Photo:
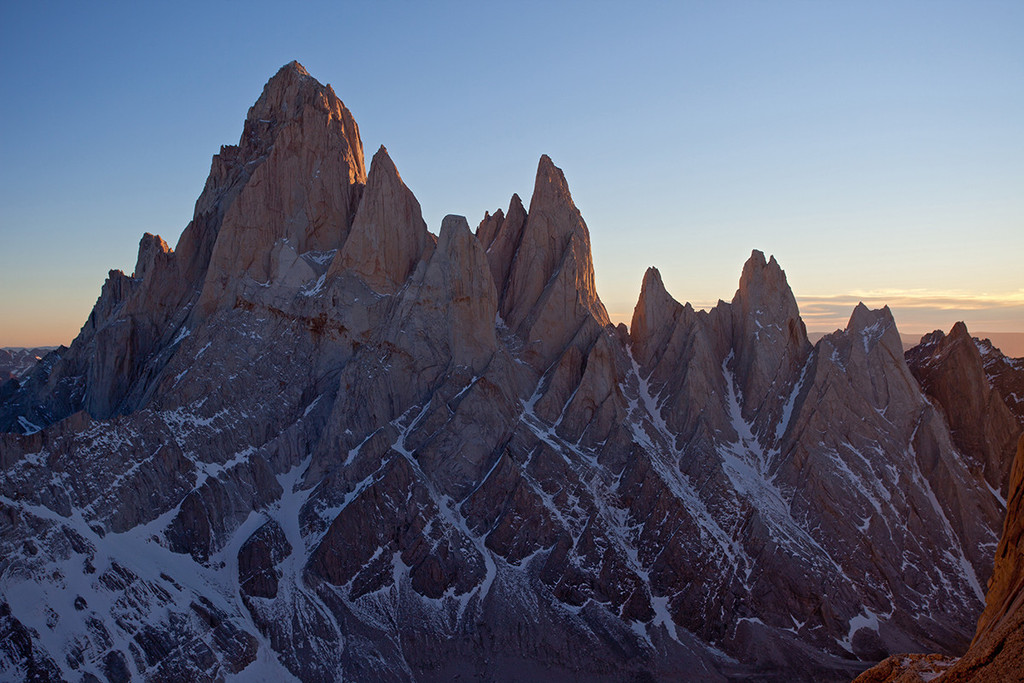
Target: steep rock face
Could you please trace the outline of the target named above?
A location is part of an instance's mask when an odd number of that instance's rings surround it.
[[[526,224],[527,213],[518,194],[513,194],[507,213],[498,212],[492,217],[485,219],[478,228],[477,236],[485,248],[495,284],[500,298],[504,298],[511,268]]]
[[[251,158],[259,151],[259,164],[226,212],[211,257],[199,306],[207,312],[220,305],[233,305],[235,296],[246,283],[268,284],[272,280],[271,247],[281,239],[297,254],[335,250],[345,243],[366,177],[358,128],[349,111],[328,86],[322,86],[294,61],[272,78],[248,114],[240,146],[243,158]]]
[[[582,326],[595,322],[602,327],[610,322],[607,313],[596,292],[588,229],[573,201],[563,174],[546,155],[541,157],[529,210],[511,261],[507,278],[502,284],[501,315],[507,325],[530,343],[526,350],[527,357],[537,370],[544,370],[576,336]],[[514,239],[517,211],[515,197],[507,219],[508,230],[501,230],[495,240]],[[596,326],[586,337],[592,340],[596,334]],[[503,247],[497,252],[503,254],[513,250]]]
[[[1024,435],[1018,442],[1010,478],[1006,517],[1000,542],[995,555],[995,564],[986,599],[986,607],[978,622],[977,632],[969,650],[945,676],[943,681],[1004,681],[1020,674],[1024,667]]]
[[[181,306],[186,297],[186,287],[181,279],[176,256],[161,238],[147,233],[141,238],[135,271],[130,277],[117,270],[111,270],[93,310],[70,348],[55,351],[36,367],[5,405],[16,406],[15,410],[0,410],[0,426],[8,430],[16,428],[15,412],[22,414],[31,424],[46,424],[83,409],[98,417],[109,417],[125,411],[130,388],[145,374],[145,367],[162,343],[166,343],[183,317]],[[22,431],[32,431],[22,424]]]
[[[739,286],[732,302],[734,352],[733,371],[740,380],[738,389],[744,398],[744,417],[755,424],[755,431],[762,432],[781,419],[782,392],[795,384],[811,350],[804,324],[799,315],[797,304],[783,272],[773,256],[766,262],[762,253],[755,250],[744,267]]]
[[[1005,494],[1016,442],[1021,433],[1021,426],[1000,395],[991,385],[978,347],[963,323],[959,321],[946,336],[939,330],[926,335],[919,345],[908,351],[906,355],[909,366],[930,399],[940,407],[949,426],[955,444],[962,453],[970,454],[977,459],[974,466],[989,486]]]
[[[855,683],[919,683],[925,681],[938,681],[942,683],[964,683],[971,681],[982,683],[1018,680],[1024,670],[1024,435],[1018,442],[1010,476],[1006,518],[995,557],[994,570],[989,584],[984,612],[978,620],[976,633],[970,646],[962,657],[952,658],[939,655],[894,655],[858,677]]]
[[[45,425],[83,409],[101,419],[143,407],[155,394],[176,345],[191,331],[190,318],[207,316],[214,308],[228,309],[255,299],[277,304],[278,309],[300,291],[303,276],[314,281],[324,270],[324,251],[338,248],[346,237],[366,179],[361,145],[355,120],[329,87],[320,85],[296,61],[285,66],[268,82],[258,102],[250,109],[238,146],[226,146],[214,157],[205,187],[196,203],[194,215],[172,252],[158,236],[146,235],[141,242],[136,272],[130,277],[113,270],[87,322],[71,346],[43,363],[0,408],[0,430],[27,431],[17,420],[25,416],[30,424]],[[279,286],[286,290],[286,296],[275,295]]]
[[[416,283],[418,290],[413,304],[396,315],[398,326],[394,334],[416,334],[425,342],[447,344],[451,363],[471,368],[476,374],[482,371],[497,347],[494,322],[497,309],[497,296],[484,251],[474,238],[464,217],[449,215],[443,220],[437,245],[426,264],[422,279]],[[443,316],[436,315],[436,307],[443,308]]]
[[[711,421],[711,430],[727,429],[723,412],[693,411],[709,393],[723,398],[726,394],[722,367],[738,381],[735,388],[745,420],[751,423],[756,436],[771,445],[779,436],[772,427],[782,421],[786,402],[800,378],[812,350],[784,273],[773,257],[767,260],[755,249],[743,268],[739,287],[731,303],[722,302],[709,312],[697,312],[672,300],[666,291],[656,269],[648,269],[630,330],[633,353],[642,374],[649,375],[648,381],[660,392],[662,383],[669,384],[668,413],[664,418],[674,427],[688,432],[697,428],[696,421]]]
[[[755,250],[732,301],[701,312],[672,300],[655,269],[647,271],[630,332],[611,327],[595,290],[588,232],[559,169],[542,157],[528,213],[514,194],[508,210],[485,218],[474,237],[464,218],[449,215],[434,238],[385,150],[378,151],[363,191],[358,136],[333,94],[290,64],[269,83],[238,147],[222,148],[189,226],[172,253],[159,238],[144,236],[134,276],[113,274],[79,340],[51,355],[0,408],[19,433],[0,434],[0,567],[3,673],[42,670],[46,677],[218,680],[233,673],[273,680],[447,680],[455,678],[558,680],[688,679],[843,680],[891,651],[932,648],[953,652],[970,638],[999,518],[999,502],[976,479],[906,366],[891,314],[857,307],[847,328],[809,347],[784,272]],[[335,175],[324,196],[308,172],[318,164]],[[245,256],[232,264],[220,257],[231,248]]]
[[[348,269],[362,278],[374,291],[385,294],[394,294],[406,280],[427,247],[430,238],[418,202],[403,182],[383,145],[374,156],[364,197],[355,218],[351,236],[332,264],[329,275],[336,275]]]
[[[181,300],[178,264],[173,252],[162,238],[146,233],[140,242],[136,267],[130,278],[117,271],[111,271],[96,307],[79,336],[90,347],[91,357],[86,365],[84,409],[94,416],[103,417],[117,414],[132,385],[139,379],[150,356],[158,347],[168,321],[172,319]],[[70,358],[78,347],[73,343]]]
[[[868,659],[901,642],[931,642],[950,650],[965,643],[972,612],[978,608],[999,513],[998,501],[978,487],[952,449],[940,418],[924,400],[902,357],[901,343],[890,313],[857,307],[845,332],[824,337],[811,352],[779,272],[756,251],[749,260],[736,298],[708,312],[697,312],[670,299],[656,270],[648,270],[631,329],[631,347],[649,410],[685,456],[676,464],[696,486],[696,494],[717,529],[743,529],[719,554],[707,551],[698,581],[712,585],[706,604],[690,602],[683,613],[736,615],[752,611],[759,620],[726,632],[727,641],[763,642],[763,666],[779,666],[779,614],[788,614],[806,639],[814,629],[850,625],[836,640],[845,649]],[[924,603],[951,614],[943,623],[933,622],[919,611]],[[857,594],[858,611],[845,612],[836,596]],[[933,547],[954,549],[948,559],[935,564]],[[744,299],[762,301],[755,317],[738,314],[751,304]],[[707,618],[686,624],[701,633],[709,632]],[[755,353],[760,335],[772,336],[766,351]],[[675,579],[679,584],[695,580],[692,574]],[[759,386],[755,378],[774,378]],[[803,577],[796,585],[784,577]]]
[[[989,572],[986,556],[991,550],[1001,511],[998,500],[976,484],[965,462],[953,448],[939,414],[923,399],[902,356],[900,339],[889,310],[871,311],[858,305],[845,332],[824,337],[817,346],[805,379],[806,390],[797,395],[781,449],[788,462],[780,477],[782,484],[804,488],[795,508],[800,512],[825,504],[830,512],[825,518],[827,547],[857,528],[860,548],[841,550],[856,569],[847,569],[847,575],[874,574],[863,614],[870,620],[874,614],[888,613],[887,624],[875,629],[882,640],[889,639],[885,629],[916,620],[937,649],[954,650],[961,645]],[[937,546],[949,553],[941,563],[932,560]],[[927,611],[949,615],[940,621],[927,616]],[[857,482],[855,488],[843,490],[842,480]]]
[[[663,419],[670,430],[688,441],[696,436],[729,429],[729,420],[724,410],[703,410],[709,398],[717,397],[720,403],[726,394],[724,374],[722,368],[728,354],[724,347],[731,328],[721,331],[717,323],[722,320],[731,322],[731,316],[722,316],[721,311],[729,305],[723,304],[711,312],[696,311],[689,305],[680,305],[665,291],[659,271],[651,267],[646,273],[630,329],[630,348],[639,375],[644,378],[651,398],[658,418]]]
[[[998,391],[1007,407],[1024,429],[1024,358],[1008,358],[987,339],[981,340],[975,339],[975,343],[981,356],[987,378],[994,389]]]
[[[504,221],[505,216],[502,210],[498,209],[493,216],[487,211],[477,228],[475,235],[481,243],[485,250],[491,246],[495,236],[500,229]]]

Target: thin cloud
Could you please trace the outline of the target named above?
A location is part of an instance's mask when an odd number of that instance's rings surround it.
[[[945,310],[962,310],[967,311],[1024,306],[1024,290],[995,294],[982,293],[978,294],[959,291],[939,291],[919,289],[904,290],[896,289],[868,290],[837,294],[805,294],[795,295],[803,310],[804,306],[827,305],[844,305],[855,306],[859,301],[871,306],[889,305],[891,308]]]
[[[1024,289],[993,294],[987,293],[974,293],[955,290],[897,289],[874,289],[832,294],[795,294],[801,315],[809,329],[844,329],[856,304],[862,303],[871,308],[889,306],[901,327],[907,326],[912,329],[933,329],[949,327],[956,319],[969,319],[978,330],[988,327],[997,330],[1018,327],[1012,324],[1015,319],[1021,320],[1019,327],[1024,328]],[[709,310],[719,303],[719,299],[690,301],[695,310]],[[632,311],[610,315],[613,321],[629,324]]]

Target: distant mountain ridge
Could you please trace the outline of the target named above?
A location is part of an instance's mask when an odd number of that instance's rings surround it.
[[[0,348],[0,387],[11,380],[23,377],[29,373],[37,362],[48,353],[57,347],[8,347]]]
[[[1002,332],[978,332],[973,335],[980,340],[985,340],[1003,355],[1010,358],[1024,358],[1024,333]],[[901,333],[901,340],[906,351],[921,343],[921,339],[926,335],[922,335]],[[808,336],[812,343],[825,336],[828,332],[809,332]]]
[[[892,652],[960,652],[972,641],[1005,512],[1005,491],[1020,425],[1001,411],[962,415],[946,397],[967,390],[986,406],[1002,400],[989,375],[1013,382],[1018,368],[995,350],[963,343],[966,329],[906,357],[891,311],[856,306],[846,327],[811,343],[784,272],[775,258],[753,250],[732,299],[704,312],[674,300],[654,267],[646,272],[630,327],[612,325],[596,290],[589,232],[562,171],[542,155],[528,205],[517,195],[471,230],[465,217],[448,215],[433,235],[385,147],[376,152],[367,172],[357,124],[337,95],[292,61],[271,78],[246,118],[239,144],[220,148],[191,220],[173,250],[158,236],[144,234],[133,274],[111,271],[81,332],[0,397],[0,672],[36,680],[445,680],[472,676],[488,680],[846,680]]]

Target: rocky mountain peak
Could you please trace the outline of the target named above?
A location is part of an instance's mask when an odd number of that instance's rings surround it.
[[[954,442],[962,452],[974,454],[974,466],[993,489],[1005,491],[1011,462],[1017,438],[1021,432],[1021,426],[998,392],[992,387],[979,349],[964,323],[958,321],[946,336],[938,330],[923,337],[920,344],[906,352],[907,364],[926,395],[942,410]]]
[[[430,239],[419,203],[403,181],[386,148],[382,145],[374,156],[363,197],[353,223],[351,234],[335,258],[328,275],[332,276],[347,271],[357,275],[378,293],[391,294],[398,290],[410,274],[422,255]]]
[[[895,322],[890,309],[887,305],[879,309],[870,309],[860,301],[852,312],[846,328],[847,332],[856,332],[864,336],[865,349],[881,340],[887,331],[896,329]]]
[[[763,252],[754,248],[744,265],[741,273],[740,286],[742,288],[744,283],[755,277],[768,267],[768,263]],[[773,270],[780,270],[773,254],[769,259],[774,267]]]
[[[765,424],[779,417],[775,412],[783,408],[777,399],[779,387],[792,387],[797,380],[811,350],[799,309],[785,274],[773,256],[766,260],[763,252],[755,249],[744,265],[738,288],[731,303],[732,327],[733,371],[740,380],[739,390],[746,399],[743,410],[747,419],[754,419],[755,414]]]
[[[152,270],[157,259],[169,255],[172,251],[165,241],[158,235],[154,235],[146,232],[140,240],[137,262],[134,270],[133,277],[139,279],[145,279],[147,272]]]
[[[285,65],[266,85],[262,94],[250,110],[237,150],[223,150],[210,175],[219,179],[206,189],[217,198],[215,218],[203,229],[216,233],[182,239],[214,242],[199,307],[206,314],[219,307],[234,306],[238,298],[251,299],[254,285],[270,286],[277,274],[274,264],[310,252],[324,252],[340,248],[346,240],[367,179],[360,136],[354,118],[330,87],[322,85],[295,62]],[[274,246],[281,244],[289,254],[282,256]],[[200,225],[198,215],[193,224]]]
[[[646,270],[642,283],[641,290],[630,324],[628,334],[630,352],[644,374],[659,382],[668,380],[669,376],[682,370],[673,361],[680,344],[692,346],[694,335],[700,336],[703,332],[696,329],[701,326],[696,322],[691,305],[681,305],[666,290],[659,270],[652,266]],[[660,374],[651,372],[666,356],[670,357],[662,368]],[[720,365],[720,361],[713,361],[712,365]],[[682,320],[682,329],[677,325]]]
[[[555,166],[548,155],[543,154],[540,158],[536,175],[534,189],[531,202],[531,211],[535,208],[566,203],[575,208],[567,182],[561,169]]]
[[[966,325],[963,321],[957,321],[952,328],[948,336],[953,340],[961,342],[973,344],[973,339]]]
[[[247,116],[247,121],[271,120],[276,121],[296,117],[305,106],[318,103],[327,104],[329,87],[321,84],[296,60],[282,66],[274,76],[266,83],[260,96],[250,109]],[[332,88],[329,95],[334,95]]]
[[[443,218],[439,234],[438,245],[438,250],[444,252],[453,251],[453,246],[457,243],[463,244],[467,243],[467,237],[473,234],[470,229],[466,217],[459,215],[449,214]],[[461,251],[465,247],[461,247],[457,250]]]
[[[275,77],[279,76],[285,72],[291,72],[299,75],[300,76],[311,76],[305,68],[298,60],[292,60],[281,67]]]
[[[671,298],[665,288],[661,274],[657,267],[651,266],[646,269],[642,282],[640,296],[638,302],[638,306],[643,305],[645,308],[659,305]]]
[[[497,296],[483,248],[474,237],[464,216],[448,215],[443,219],[437,245],[426,272],[424,282],[445,293],[443,300],[449,311],[448,329],[453,362],[471,367],[479,373],[495,349],[494,321],[497,307]]]
[[[630,337],[634,345],[642,346],[655,330],[663,329],[669,324],[679,305],[666,290],[659,270],[654,266],[647,268],[642,282],[641,291],[630,324]]]
[[[477,238],[481,243],[485,250],[490,247],[505,218],[503,210],[498,208],[493,215],[488,210],[478,226],[475,234]]]
[[[492,275],[499,297],[503,295],[516,252],[522,239],[522,235],[526,224],[527,212],[518,194],[513,194],[507,211],[503,212],[499,209],[491,219],[483,221],[477,231],[477,236],[486,252]]]
[[[580,212],[574,204],[562,171],[545,154],[539,161],[533,196],[516,249],[506,248],[501,252],[510,256],[507,279],[500,287],[502,294],[500,312],[506,323],[522,337],[534,343],[532,362],[546,367],[588,320],[603,326],[610,322],[607,313],[596,292],[589,232]],[[515,196],[504,223],[509,223],[518,212]],[[498,262],[496,270],[500,274],[504,265]]]
[[[496,348],[495,324],[497,297],[484,250],[470,229],[466,217],[455,215],[444,216],[436,244],[427,249],[396,301],[396,312],[385,335],[389,343],[416,361],[413,370],[419,382],[429,382],[446,368],[460,366],[479,372],[485,367]],[[368,284],[385,282],[380,273],[357,272],[358,276]],[[396,242],[383,244],[388,251],[401,244]]]
[[[974,342],[980,352],[987,376],[992,387],[998,391],[1009,409],[1020,425],[1024,428],[1024,358],[1010,358],[1005,355],[988,339],[975,339]]]
[[[286,123],[300,120],[310,116],[326,117],[325,123],[338,130],[340,137],[327,153],[351,157],[352,168],[350,180],[354,182],[365,182],[366,171],[363,149],[358,127],[351,113],[337,95],[330,84],[322,84],[308,73],[304,67],[295,60],[282,67],[266,84],[261,95],[247,113],[245,129],[240,144],[243,148],[257,139],[274,144],[274,135],[266,135]]]
[[[797,304],[784,272],[773,255],[766,261],[763,252],[755,249],[744,265],[740,279],[738,289],[733,299],[733,305],[740,308],[744,317],[756,312],[760,316],[769,316],[775,318],[774,322],[783,322],[800,317]]]

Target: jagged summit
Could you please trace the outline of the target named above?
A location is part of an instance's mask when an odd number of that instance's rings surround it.
[[[329,272],[330,277],[348,271],[356,274],[377,292],[391,294],[402,286],[419,260],[431,239],[421,213],[419,202],[404,183],[386,148],[382,145],[373,157],[369,177],[349,236],[337,254]]]
[[[280,75],[282,72],[291,71],[303,76],[308,76],[310,75],[307,69],[297,60],[292,60],[281,67],[276,75]]]
[[[979,348],[963,322],[957,322],[946,336],[940,329],[926,335],[918,346],[905,352],[907,363],[925,393],[942,411],[955,443],[962,452],[974,454],[973,468],[982,473],[989,486],[1005,494],[1012,457],[1021,426],[987,374],[986,365]]]
[[[671,322],[682,309],[666,290],[659,270],[652,266],[647,269],[643,278],[640,294],[629,327],[629,333],[635,349],[650,347],[655,348],[663,345],[664,341],[656,342],[651,337],[659,330],[664,331],[670,329]],[[648,362],[650,358],[642,357],[638,359],[642,363]]]
[[[956,341],[966,342],[971,340],[972,338],[965,323],[962,321],[958,321],[952,327],[948,335],[950,338]]]
[[[758,422],[757,429],[770,430],[769,425],[780,419],[784,405],[778,400],[779,388],[794,388],[812,350],[797,304],[784,272],[772,255],[766,262],[763,252],[754,249],[743,268],[738,288],[731,303],[733,346],[735,350],[731,367],[739,380],[738,388],[748,400],[743,412],[747,418]]]
[[[297,61],[293,61],[281,67],[275,75],[266,83],[260,96],[250,109],[247,116],[247,121],[278,122],[299,116],[306,106],[320,106],[337,113],[344,108],[331,86],[322,84],[316,79]]]
[[[648,298],[652,298],[657,301],[668,295],[664,285],[660,271],[655,266],[651,266],[646,269],[641,286],[640,301],[645,302]]]
[[[756,314],[759,320],[765,316],[773,318],[772,322],[779,323],[799,320],[799,312],[797,304],[784,272],[773,255],[766,261],[763,252],[755,249],[744,265],[737,290],[732,300],[733,306],[739,308],[743,317]]]
[[[143,236],[140,241],[137,261],[132,276],[133,278],[145,280],[148,273],[157,267],[156,260],[162,257],[167,258],[173,251],[161,237],[147,232]]]
[[[601,328],[609,323],[608,314],[596,291],[589,231],[573,200],[562,172],[544,154],[539,161],[534,189],[526,219],[502,291],[501,314],[506,323],[525,337],[538,338],[535,360],[538,368],[547,366],[553,358],[552,354],[571,340],[589,320]],[[517,201],[514,196],[506,222],[511,219]]]
[[[486,251],[493,278],[500,298],[504,299],[510,272],[515,255],[522,238],[522,234],[526,224],[527,212],[518,194],[512,194],[507,212],[497,211],[490,221],[486,221],[478,227],[477,236]]]
[[[339,249],[347,238],[367,179],[358,128],[351,114],[331,90],[308,75],[296,62],[283,67],[269,83],[249,114],[239,147],[241,158],[222,173],[216,163],[210,177],[226,175],[228,183],[241,189],[222,198],[220,205],[224,217],[218,228],[200,300],[200,309],[207,314],[220,306],[231,306],[251,283],[268,283],[275,278],[275,245],[286,243],[285,249],[296,256],[307,252],[324,252]]]
[[[970,641],[1002,509],[982,451],[961,442],[943,401],[926,398],[903,356],[891,312],[856,308],[847,328],[810,345],[784,270],[757,250],[743,267],[735,297],[703,312],[673,300],[656,268],[646,271],[630,331],[612,327],[596,290],[589,232],[563,174],[546,155],[540,158],[528,210],[518,195],[471,230],[464,216],[447,215],[434,236],[384,146],[376,152],[367,175],[357,126],[335,93],[292,62],[272,77],[246,120],[241,140],[217,153],[194,215],[173,252],[158,236],[143,235],[133,277],[114,270],[73,345],[48,355],[32,372],[0,387],[0,634],[0,678],[64,679],[218,680],[222,678],[333,680],[507,679],[511,674],[533,680],[845,680],[889,651],[930,648],[952,652]],[[945,364],[937,345],[922,365]]]
[[[565,203],[575,209],[566,179],[561,169],[555,166],[548,154],[542,154],[539,160],[530,210],[534,210],[536,203],[536,208],[547,207]]]
[[[852,312],[845,331],[860,335],[866,353],[884,338],[894,354],[902,350],[902,342],[899,336],[894,318],[891,311],[887,305],[879,309],[869,309],[863,302],[859,302]]]
[[[282,66],[267,82],[264,86],[261,96],[257,101],[264,99],[268,95],[274,95],[297,85],[306,84],[313,88],[318,89],[324,87],[315,79],[309,73],[303,65],[296,60],[292,61]]]

